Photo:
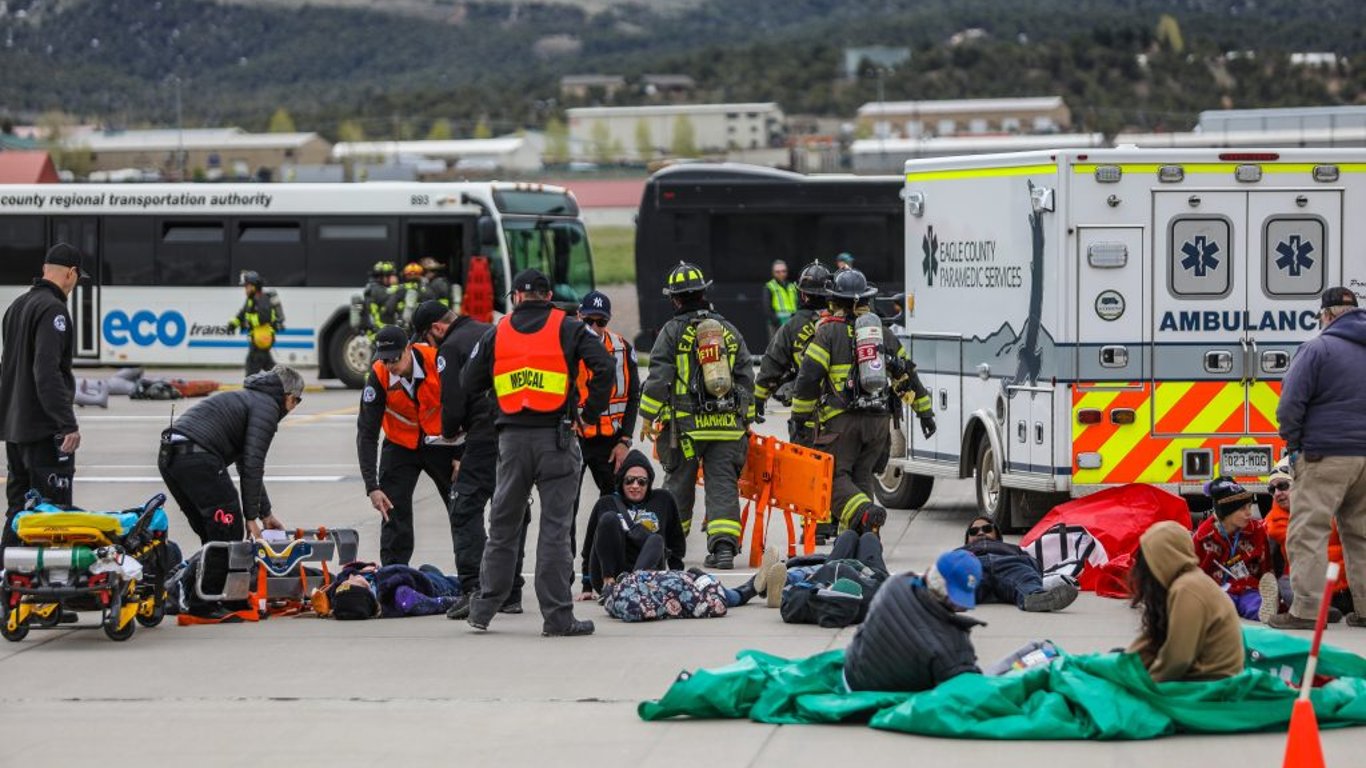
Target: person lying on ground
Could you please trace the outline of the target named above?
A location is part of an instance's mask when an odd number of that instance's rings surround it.
[[[441,573],[435,566],[423,565],[418,570],[399,563],[381,566],[368,562],[347,563],[326,591],[326,603],[332,616],[340,620],[436,615],[445,613],[461,592],[458,578]]]
[[[889,577],[889,571],[884,560],[882,543],[877,534],[847,530],[840,533],[828,556],[816,555],[793,558],[788,561],[781,577],[772,570],[761,569],[755,583],[767,588],[758,590],[766,596],[770,607],[780,607],[783,621],[787,623],[807,623],[829,628],[849,626],[863,621],[879,589]],[[772,585],[775,581],[782,585],[776,596]],[[781,563],[768,568],[784,568]]]
[[[973,520],[965,531],[963,549],[979,559],[982,569],[982,579],[978,587],[976,596],[979,603],[1001,602],[1014,605],[1022,611],[1033,612],[1048,612],[1060,610],[1072,604],[1078,596],[1078,586],[1068,576],[1061,574],[1043,575],[1039,562],[1017,546],[1003,541],[999,530],[990,518],[978,517]]]
[[[985,623],[961,614],[974,608],[982,569],[978,559],[962,549],[943,553],[925,575],[895,574],[879,589],[866,618],[845,652],[844,678],[850,690],[905,691],[910,692],[927,690],[962,673],[980,673],[969,634],[971,628]]]
[[[616,488],[613,494],[601,497],[591,511],[583,543],[583,582],[580,600],[592,600],[593,593],[602,594],[605,585],[613,582],[622,573],[645,570],[663,570],[682,571],[684,566],[681,556],[685,548],[685,540],[680,517],[672,494],[661,488],[654,488],[654,471],[648,458],[637,449],[626,454],[616,474]]]
[[[1263,521],[1267,538],[1278,546],[1282,553],[1286,552],[1288,530],[1291,512],[1291,498],[1294,481],[1288,459],[1284,458],[1273,469],[1268,481],[1268,488],[1272,495],[1272,508]],[[1330,562],[1339,564],[1339,577],[1334,587],[1328,622],[1337,623],[1347,614],[1355,610],[1343,562],[1343,549],[1337,528],[1337,524],[1334,520],[1330,526],[1330,536],[1328,542],[1328,558]],[[1287,611],[1293,598],[1293,591],[1290,587],[1288,557],[1284,557],[1285,569],[1272,584],[1268,584],[1268,577],[1264,574],[1259,584],[1263,609],[1259,614],[1264,623],[1270,619],[1269,595],[1278,595],[1281,611]]]
[[[1262,604],[1259,583],[1263,576],[1272,572],[1270,553],[1262,520],[1253,518],[1254,496],[1230,478],[1221,476],[1211,481],[1205,488],[1213,503],[1213,514],[1202,521],[1193,534],[1195,552],[1199,560],[1199,567],[1215,581],[1234,603],[1240,617],[1258,620]],[[1267,618],[1275,614],[1275,606],[1271,604]]]
[[[1219,679],[1239,674],[1244,668],[1244,654],[1240,622],[1234,605],[1219,587],[1200,570],[1189,531],[1176,522],[1164,521],[1151,526],[1141,537],[1130,576],[1131,605],[1142,610],[1140,635],[1126,651],[1139,654],[1154,682]]]

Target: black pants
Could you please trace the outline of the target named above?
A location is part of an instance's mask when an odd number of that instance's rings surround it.
[[[158,468],[166,485],[202,545],[211,542],[235,542],[245,539],[245,522],[238,493],[223,461],[214,454],[198,450],[189,453],[184,449],[190,444],[162,444],[158,457]]]
[[[382,524],[380,547],[381,565],[401,564],[408,565],[414,549],[413,496],[420,476],[425,473],[432,480],[441,499],[446,500],[450,494],[452,466],[458,451],[452,446],[421,446],[414,451],[386,440],[382,444],[378,478],[380,487],[393,505],[388,514],[388,521]]]
[[[253,344],[249,344],[249,350],[246,359],[245,368],[246,376],[265,370],[269,370],[275,367],[275,362],[269,349],[259,349]]]
[[[878,535],[870,532],[861,535],[851,530],[846,530],[838,535],[827,561],[846,559],[858,560],[864,564],[880,570],[885,573],[890,573],[885,563],[882,543]]]
[[[595,592],[602,593],[603,577],[614,578],[627,571],[660,570],[666,568],[666,548],[664,538],[657,533],[650,532],[639,526],[634,526],[628,531],[623,530],[621,521],[615,511],[603,512],[599,518],[591,556],[590,579]]]
[[[75,460],[74,454],[61,454],[58,450],[59,437],[54,436],[37,441],[22,443],[6,442],[8,472],[6,489],[7,511],[0,548],[20,543],[11,526],[14,515],[25,507],[27,494],[31,489],[44,499],[59,505],[71,505]]]
[[[459,472],[451,491],[448,510],[457,573],[463,594],[479,594],[479,573],[487,537],[485,527],[485,509],[493,494],[496,479],[497,459],[497,440],[477,441],[465,443]],[[519,600],[524,581],[523,572],[527,528],[531,519],[531,511],[528,503],[521,528],[513,591],[509,599]]]
[[[577,552],[576,534],[577,516],[582,495],[582,483],[584,475],[590,472],[600,497],[615,493],[615,470],[611,462],[611,453],[619,442],[619,437],[614,435],[605,437],[579,438],[580,446],[583,459],[583,466],[580,472],[579,485],[574,504],[574,518],[575,526],[571,530],[571,548]]]

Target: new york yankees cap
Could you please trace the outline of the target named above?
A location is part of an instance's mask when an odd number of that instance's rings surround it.
[[[610,298],[602,292],[595,290],[585,295],[579,306],[579,315],[584,316],[598,316],[610,319],[612,314]]]

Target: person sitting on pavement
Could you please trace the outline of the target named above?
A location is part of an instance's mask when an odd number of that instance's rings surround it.
[[[983,576],[977,591],[977,601],[981,603],[998,602],[1012,604],[1025,612],[1049,612],[1064,609],[1075,601],[1078,595],[1078,587],[1069,577],[1059,574],[1044,576],[1038,562],[1018,546],[1003,541],[999,530],[990,518],[979,517],[974,519],[966,530],[962,549],[977,557],[982,567]]]
[[[242,389],[218,394],[183,412],[161,435],[157,469],[201,543],[241,541],[246,534],[259,539],[262,529],[285,530],[286,526],[275,516],[263,482],[265,460],[281,420],[302,402],[303,378],[291,368],[280,366],[248,376]],[[234,488],[226,466],[236,464],[240,480],[241,494]]]
[[[685,544],[681,521],[674,498],[666,490],[654,487],[655,474],[649,460],[641,451],[631,450],[626,455],[616,473],[616,488],[614,493],[600,497],[590,514],[582,548],[583,575],[581,600],[591,599],[594,592],[599,594],[622,573],[641,570],[683,570],[684,564],[681,557]]]
[[[1272,495],[1272,509],[1266,516],[1263,522],[1268,539],[1280,547],[1282,553],[1286,552],[1286,542],[1291,512],[1291,492],[1294,482],[1288,459],[1284,458],[1273,469],[1268,481],[1268,488]],[[1337,623],[1345,615],[1354,611],[1354,605],[1343,562],[1343,550],[1335,520],[1330,527],[1330,535],[1328,543],[1328,560],[1340,566],[1339,576],[1334,588],[1328,619],[1328,623]],[[1262,598],[1262,609],[1259,616],[1265,624],[1270,618],[1270,595],[1278,595],[1282,610],[1286,610],[1294,598],[1290,583],[1288,557],[1286,557],[1284,572],[1277,578],[1273,575],[1274,582],[1268,583],[1267,575],[1263,575],[1259,588]]]
[[[985,623],[961,614],[975,608],[977,588],[982,576],[980,562],[967,551],[955,550],[942,554],[925,575],[901,574],[891,577],[878,592],[866,618],[845,652],[844,677],[850,690],[901,691],[910,692],[928,690],[962,673],[980,673],[969,634],[970,630]]]
[[[1236,608],[1219,587],[1200,570],[1190,532],[1174,521],[1164,521],[1151,526],[1141,537],[1130,575],[1131,606],[1142,609],[1140,636],[1128,647],[1127,652],[1138,654],[1154,682],[1221,679],[1235,675],[1243,671],[1244,655],[1240,623]]]
[[[1264,575],[1272,573],[1270,554],[1262,521],[1252,517],[1255,501],[1253,495],[1229,477],[1221,476],[1207,483],[1206,490],[1213,502],[1213,514],[1202,521],[1193,534],[1194,545],[1200,568],[1214,580],[1233,602],[1240,617],[1258,620],[1262,605],[1259,583]],[[1276,613],[1273,604],[1265,619]]]

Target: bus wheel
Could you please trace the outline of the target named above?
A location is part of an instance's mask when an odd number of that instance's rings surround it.
[[[879,503],[888,508],[916,510],[923,507],[930,497],[934,483],[934,477],[906,473],[893,466],[888,466],[883,472],[875,476],[876,484],[874,489]]]
[[[356,331],[348,327],[343,327],[333,333],[330,340],[329,357],[338,379],[349,388],[358,389],[364,385],[371,363],[372,354],[370,341],[367,335]]]
[[[975,489],[979,514],[990,518],[1005,530],[1011,527],[1011,501],[1009,492],[1002,487],[1000,473],[996,465],[994,450],[989,439],[983,435],[978,449],[975,467]]]

